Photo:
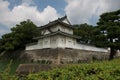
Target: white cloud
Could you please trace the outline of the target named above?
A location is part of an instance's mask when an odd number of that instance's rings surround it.
[[[55,9],[55,8],[52,7],[48,5],[43,11],[39,11],[37,8],[37,6],[33,5],[35,6],[31,6],[32,2],[32,0],[28,1],[30,2],[28,3],[27,4],[28,0],[22,0],[22,4],[18,5],[19,6],[14,6],[12,10],[11,10],[8,8],[10,4],[8,1],[1,0],[0,3],[0,19],[1,17],[0,22],[0,24],[4,25],[10,28],[11,27],[15,26],[16,24],[20,24],[18,23],[27,19],[28,19],[32,20],[35,24],[39,26],[40,25],[42,25],[48,22],[50,21],[48,20],[53,20],[59,17],[60,16]]]
[[[110,11],[111,11],[115,10],[120,9],[120,0],[64,0],[68,3],[66,7],[65,6],[65,11],[68,16],[69,17],[71,22],[76,24],[77,22],[77,24],[82,23],[88,23],[92,24],[91,21],[92,18],[93,20],[93,17],[98,19],[95,20],[98,20],[99,16],[100,15],[105,12]]]
[[[8,1],[6,0],[0,0],[0,24],[7,26],[9,29],[17,24],[20,24],[18,23],[27,19],[31,19],[35,24],[39,26],[42,25],[43,25],[61,16],[59,15],[61,14],[57,13],[56,9],[48,5],[47,7],[42,10],[44,11],[39,11],[37,7],[34,2],[34,0],[22,0],[22,3],[19,5],[14,6],[12,9],[9,9],[10,4],[9,0]],[[91,20],[92,20],[94,16],[95,19],[93,20],[97,22],[98,19],[100,14],[102,14],[104,12],[111,11],[115,10],[120,9],[120,0],[64,0],[68,3],[67,4],[64,10],[65,10],[65,12],[68,16],[68,17],[72,23],[73,24],[88,23],[92,24]],[[2,28],[0,28],[0,34],[4,33],[5,32],[9,30],[2,30]]]

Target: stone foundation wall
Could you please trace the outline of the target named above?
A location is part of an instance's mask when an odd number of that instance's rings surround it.
[[[36,50],[26,50],[25,53],[27,57],[27,58],[30,62],[31,60],[35,61],[35,62],[44,60],[47,61],[51,61],[56,64],[57,62],[58,57],[58,53],[57,49],[38,49]]]
[[[58,49],[59,51],[59,55],[58,59],[60,63],[75,63],[86,62],[90,62],[94,59],[95,60],[103,60],[108,59],[109,55],[109,54],[105,52],[101,52],[89,51],[85,50],[71,49]]]
[[[60,64],[73,63],[88,62],[92,61],[93,60],[103,60],[108,59],[109,55],[109,53],[105,52],[101,52],[89,51],[85,50],[71,49],[67,49],[58,48],[54,49],[44,49],[30,50],[26,50],[25,53],[27,57],[28,60],[32,60],[36,62],[43,61],[41,60],[50,61],[53,63],[51,64]]]

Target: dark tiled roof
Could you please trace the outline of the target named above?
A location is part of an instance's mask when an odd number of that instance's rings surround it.
[[[32,38],[34,39],[38,39],[47,37],[59,34],[60,35],[62,35],[74,38],[78,39],[82,39],[80,38],[82,37],[70,34],[60,31],[58,31],[48,34],[38,37]]]
[[[64,17],[60,18],[58,18],[58,19],[48,23],[48,24],[45,25],[37,28],[42,29],[50,27],[57,24],[65,25],[63,26],[68,27],[73,29],[73,28],[71,24],[69,24],[62,22],[65,18],[67,18],[66,14]]]

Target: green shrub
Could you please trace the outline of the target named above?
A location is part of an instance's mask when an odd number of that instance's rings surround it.
[[[27,76],[28,79],[26,80],[39,80],[37,79],[42,80],[120,80],[120,65],[119,61],[120,59],[116,59],[118,60],[109,61],[97,62],[86,64],[73,64],[72,66],[72,64],[62,68],[56,69],[46,72],[42,72],[34,74],[31,74]]]
[[[86,64],[87,63],[77,64],[71,64],[67,65],[64,67],[54,69],[50,71],[46,71],[45,73],[45,71],[33,74],[29,74],[28,76],[24,77],[19,77],[19,78],[15,76],[10,76],[10,74],[9,74],[11,62],[10,61],[10,65],[9,63],[8,66],[4,71],[4,72],[0,74],[0,78],[3,80],[20,80],[18,79],[25,80],[120,80],[120,62],[119,64],[120,59],[118,59],[111,61],[107,61],[97,62]]]

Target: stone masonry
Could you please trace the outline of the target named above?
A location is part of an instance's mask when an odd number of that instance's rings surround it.
[[[35,62],[44,60],[47,61],[51,61],[53,65],[54,64],[59,64],[74,63],[85,62],[89,62],[93,60],[104,60],[109,58],[109,53],[105,52],[101,52],[89,51],[85,50],[71,49],[68,48],[64,49],[60,48],[56,48],[54,49],[44,49],[30,50],[26,50],[25,53],[27,55],[27,59],[31,61],[31,60]]]

